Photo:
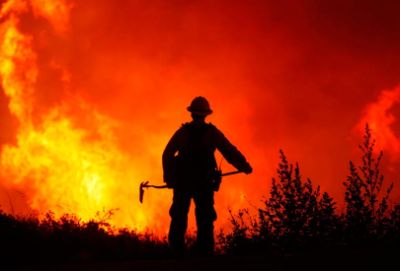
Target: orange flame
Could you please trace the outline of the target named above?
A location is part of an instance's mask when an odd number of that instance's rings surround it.
[[[32,108],[32,99],[33,85],[37,76],[37,70],[34,64],[35,62],[36,56],[30,48],[30,37],[25,36],[19,32],[16,26],[18,21],[15,17],[10,17],[9,21],[4,24],[2,30],[1,61],[1,66],[2,82],[5,93],[10,99],[9,107],[11,112],[17,117],[20,122],[24,122],[30,119],[30,115]]]
[[[70,108],[66,105],[56,107],[44,115],[39,123],[35,123],[32,118],[32,112],[35,104],[34,99],[35,85],[38,74],[37,57],[31,46],[32,37],[21,32],[18,25],[18,15],[27,11],[29,5],[37,16],[41,16],[50,21],[57,31],[66,31],[69,7],[65,1],[31,0],[33,1],[8,1],[1,10],[3,22],[1,29],[0,69],[3,89],[9,100],[9,110],[19,120],[19,129],[16,145],[6,145],[1,151],[1,173],[8,187],[16,187],[29,193],[28,202],[31,208],[41,215],[50,210],[58,217],[66,213],[72,213],[84,220],[94,219],[99,211],[118,210],[110,222],[113,226],[134,228],[140,230],[148,227],[150,222],[141,209],[129,212],[130,208],[122,208],[135,203],[138,197],[139,178],[130,169],[133,163],[132,159],[119,148],[112,130],[119,124],[81,102],[74,101],[85,113],[94,129],[88,130],[77,127],[73,118],[66,115]],[[126,185],[121,186],[121,181],[133,180]]]

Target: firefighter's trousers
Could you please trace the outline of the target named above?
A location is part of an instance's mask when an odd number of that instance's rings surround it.
[[[170,211],[171,221],[168,239],[169,239],[169,243],[172,249],[177,252],[182,252],[185,248],[185,235],[187,227],[188,214],[191,201],[193,198],[195,205],[195,212],[197,228],[197,237],[195,247],[199,253],[208,254],[213,253],[214,247],[214,228],[213,223],[216,219],[216,213],[214,207],[214,191],[211,187],[190,189],[183,189],[174,188],[173,201]]]

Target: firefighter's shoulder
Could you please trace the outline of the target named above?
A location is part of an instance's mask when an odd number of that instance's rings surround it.
[[[184,128],[188,128],[190,124],[190,122],[184,122],[186,123],[182,123],[181,128],[181,129]]]
[[[222,133],[215,125],[210,122],[209,124],[208,122],[209,129],[210,129],[215,132],[220,133]]]
[[[188,122],[184,123],[182,123],[182,124],[178,130],[177,133],[180,134],[187,134],[190,130],[190,123]]]
[[[224,136],[224,135],[221,130],[220,130],[213,124],[212,123],[208,123],[209,130],[210,130],[212,135],[214,136],[212,137],[219,138],[223,138]]]

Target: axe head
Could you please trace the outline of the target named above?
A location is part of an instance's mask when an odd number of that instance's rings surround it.
[[[146,182],[142,182],[140,183],[139,192],[139,199],[140,203],[143,203],[144,193],[144,189],[148,183],[148,181],[144,181]]]

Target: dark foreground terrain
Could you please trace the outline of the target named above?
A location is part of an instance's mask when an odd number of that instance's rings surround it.
[[[288,253],[274,256],[269,254],[263,255],[219,255],[211,257],[198,257],[192,256],[180,258],[150,259],[141,259],[122,261],[71,262],[67,263],[58,262],[38,263],[28,263],[21,262],[1,267],[1,270],[12,270],[31,271],[41,270],[45,271],[50,270],[56,270],[65,271],[69,270],[80,271],[104,271],[108,270],[123,271],[143,270],[150,271],[161,271],[200,270],[210,271],[214,270],[239,271],[266,270],[355,270],[397,270],[399,263],[400,249],[391,250],[372,248],[362,248],[350,250],[346,249],[340,251],[335,251],[299,252],[295,254]]]

